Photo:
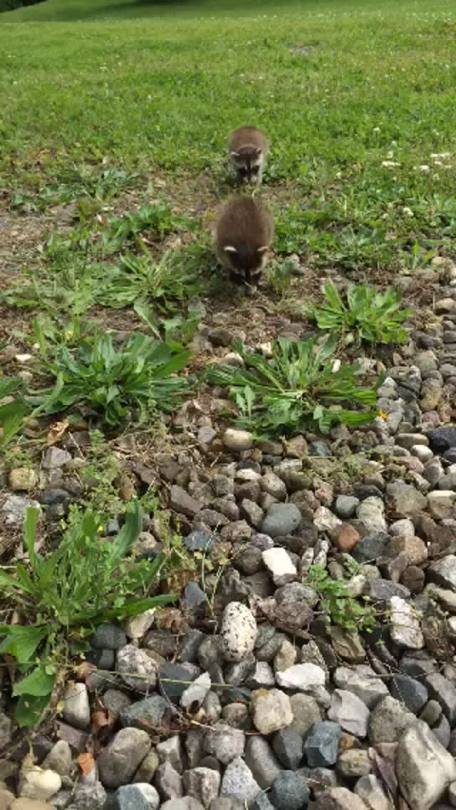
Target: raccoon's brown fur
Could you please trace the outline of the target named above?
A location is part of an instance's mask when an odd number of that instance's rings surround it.
[[[267,153],[269,147],[267,139],[263,132],[254,127],[246,126],[238,129],[232,133],[229,143],[229,147],[230,157],[240,182],[245,182],[259,185],[261,182]]]
[[[229,272],[234,281],[250,286],[257,284],[267,261],[268,253],[273,237],[273,218],[269,211],[263,206],[250,197],[236,197],[226,203],[220,214],[216,228],[216,247],[219,260]]]

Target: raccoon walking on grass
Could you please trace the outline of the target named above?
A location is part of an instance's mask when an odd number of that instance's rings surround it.
[[[236,197],[225,204],[219,216],[216,227],[216,243],[217,255],[221,263],[228,271],[232,280],[244,285],[249,293],[258,283],[268,260],[268,254],[273,238],[273,218],[269,211],[257,201],[250,197]]]
[[[269,146],[266,136],[258,128],[248,126],[242,127],[232,133],[229,143],[229,150],[232,163],[237,174],[238,180],[242,183],[249,183],[257,185],[261,185],[265,161]]]

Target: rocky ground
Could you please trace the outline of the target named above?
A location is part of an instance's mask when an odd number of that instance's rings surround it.
[[[0,716],[0,808],[7,810],[103,810],[238,810],[248,807],[258,810],[393,810],[449,810],[456,801],[456,272],[435,260],[432,271],[409,284],[428,300],[417,315],[409,342],[400,349],[365,359],[366,366],[386,369],[377,404],[382,415],[365,430],[336,429],[329,437],[299,435],[286,442],[254,443],[251,434],[222,425],[218,416],[222,402],[215,396],[195,400],[177,418],[175,443],[168,451],[130,462],[134,480],[160,481],[170,509],[179,522],[194,569],[182,579],[180,604],[159,613],[148,612],[122,626],[100,625],[91,643],[88,662],[67,686],[56,722],[31,738],[31,749],[14,730],[7,704]],[[39,473],[18,468],[9,473],[9,491],[1,500],[3,543],[16,537],[24,510],[31,499],[39,501],[49,520],[57,520],[78,493],[77,467],[83,435],[66,434],[60,445],[46,450]],[[365,631],[361,612],[359,630],[326,621],[320,591],[307,575],[312,564],[327,570],[336,581],[346,580],[349,597],[375,614],[374,628]],[[221,313],[200,336],[203,348],[219,357],[232,353],[232,339],[240,329]],[[139,540],[144,553],[160,545],[160,527],[150,518]],[[283,320],[278,329],[299,336],[301,326]]]

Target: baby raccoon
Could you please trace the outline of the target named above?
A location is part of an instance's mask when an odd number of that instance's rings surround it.
[[[246,286],[249,291],[258,283],[267,261],[269,248],[273,238],[273,220],[270,212],[250,197],[237,197],[226,203],[219,217],[216,228],[216,245],[218,258],[222,264],[229,272],[233,280]]]
[[[268,142],[265,136],[261,131],[254,127],[241,127],[232,134],[229,143],[229,148],[231,159],[240,181],[244,183],[250,183],[259,185],[261,183],[265,160],[268,149]]]

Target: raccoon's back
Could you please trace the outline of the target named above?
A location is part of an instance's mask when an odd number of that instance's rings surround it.
[[[229,151],[237,152],[247,145],[256,147],[261,149],[263,153],[267,151],[268,147],[268,142],[266,137],[263,132],[255,127],[245,126],[234,131],[231,136],[229,143]]]
[[[218,246],[222,248],[227,245],[231,245],[237,248],[243,245],[248,245],[255,248],[271,244],[273,234],[273,222],[272,217],[268,210],[251,198],[246,197],[231,200],[224,207],[217,222],[216,237]]]

